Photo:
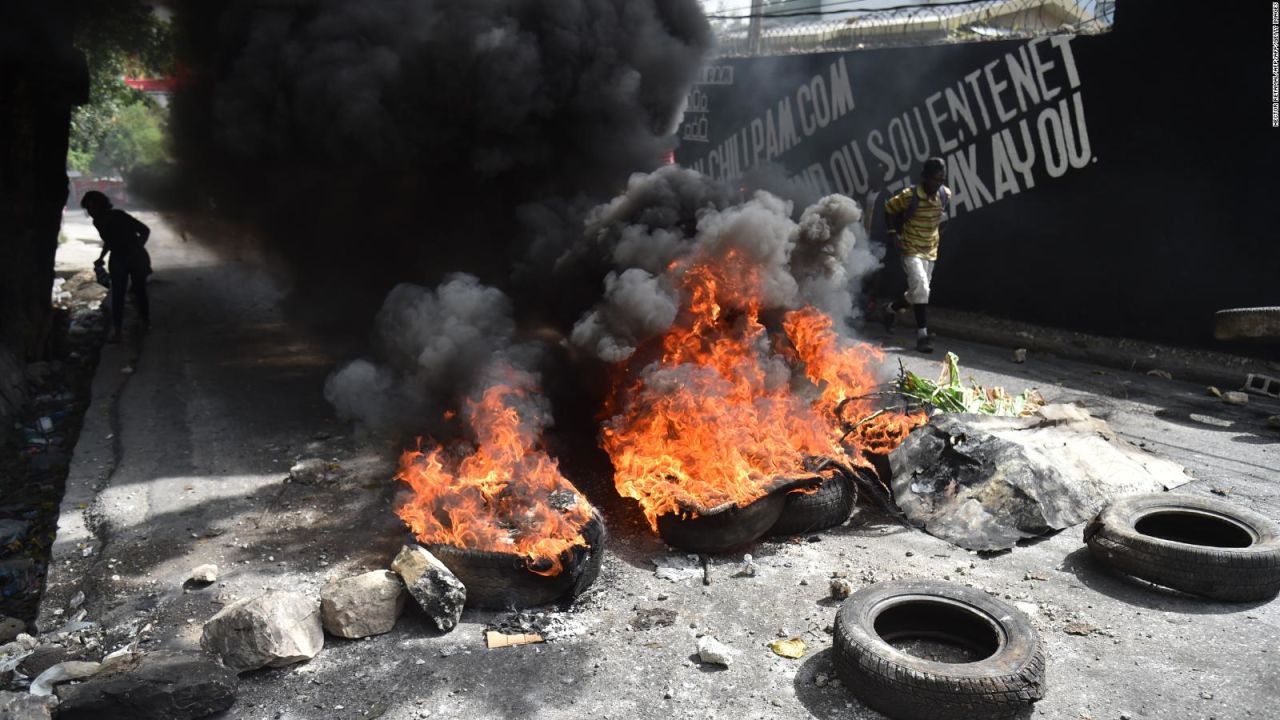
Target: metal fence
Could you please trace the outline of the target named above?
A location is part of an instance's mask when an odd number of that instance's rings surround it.
[[[723,57],[796,54],[881,47],[910,46],[1033,37],[1051,33],[1095,34],[1111,29],[1115,0],[979,0],[890,7],[866,7],[868,0],[851,0],[807,4],[805,11],[788,10],[785,0],[751,14],[709,13],[717,39],[716,55]]]

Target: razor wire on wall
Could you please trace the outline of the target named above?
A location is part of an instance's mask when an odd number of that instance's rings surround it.
[[[707,13],[717,36],[717,56],[741,57],[853,50],[865,48],[936,44],[1032,37],[1051,33],[1093,34],[1109,30],[1113,20],[1115,0],[970,0],[889,6],[882,0],[780,0],[757,2],[747,0],[724,0]]]

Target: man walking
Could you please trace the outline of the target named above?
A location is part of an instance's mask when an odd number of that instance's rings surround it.
[[[106,195],[97,191],[89,191],[83,196],[81,205],[92,218],[103,242],[103,248],[95,265],[100,266],[106,256],[110,254],[108,270],[110,278],[111,306],[113,328],[109,342],[119,342],[123,325],[125,296],[131,284],[142,330],[149,329],[149,300],[146,288],[146,280],[151,271],[150,258],[144,247],[150,233],[149,227],[122,210],[114,208]]]
[[[898,312],[909,306],[913,309],[917,327],[917,350],[927,353],[933,352],[933,342],[927,327],[927,311],[931,287],[931,281],[940,241],[941,227],[946,218],[951,192],[945,185],[945,165],[942,159],[934,157],[924,161],[920,184],[907,187],[884,203],[890,234],[897,237],[908,288],[902,299],[896,300],[885,310],[884,323],[887,331],[891,331]]]

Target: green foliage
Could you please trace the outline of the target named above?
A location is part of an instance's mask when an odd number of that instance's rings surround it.
[[[970,413],[1003,416],[1017,416],[1030,415],[1043,405],[1044,400],[1036,390],[1026,390],[1013,397],[1002,387],[985,388],[970,378],[968,387],[961,381],[957,355],[948,352],[943,363],[943,370],[937,381],[930,381],[900,367],[897,389],[900,393],[945,412]]]
[[[163,158],[165,113],[146,94],[128,87],[123,81],[124,76],[163,76],[173,72],[173,55],[170,28],[154,14],[149,6],[135,0],[123,2],[82,2],[75,45],[85,54],[89,71],[89,102],[73,112],[67,166],[86,174],[123,174],[134,167]]]

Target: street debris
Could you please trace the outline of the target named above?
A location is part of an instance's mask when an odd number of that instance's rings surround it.
[[[971,380],[967,386],[961,381],[957,355],[948,352],[942,364],[942,371],[936,381],[930,381],[900,366],[895,390],[900,394],[948,413],[970,413],[999,416],[1023,416],[1033,414],[1045,401],[1038,391],[1029,389],[1012,396],[1002,387],[986,388]]]
[[[1246,405],[1249,401],[1249,396],[1247,393],[1239,391],[1224,391],[1221,396],[1223,402],[1233,405]]]
[[[718,665],[728,668],[733,661],[737,653],[731,648],[708,635],[704,635],[697,641],[697,650],[699,658],[702,663]]]
[[[391,563],[391,569],[400,575],[411,596],[441,631],[447,632],[456,627],[466,602],[467,590],[461,581],[441,562],[425,548],[418,545],[405,545]]]
[[[1090,519],[1111,501],[1123,496],[1166,490],[1191,481],[1180,465],[1143,452],[1119,438],[1106,422],[1073,405],[1047,405],[1029,417],[995,417],[973,414],[939,414],[928,425],[917,428],[889,456],[894,501],[910,521],[931,534],[970,550],[991,551],[1008,549],[1022,539],[1043,535]]]
[[[737,573],[733,577],[755,577],[759,571],[759,566],[754,560],[752,555],[748,553],[743,555],[742,563]]]
[[[1173,378],[1172,374],[1168,371],[1161,369],[1151,369],[1146,372],[1146,375],[1161,378],[1167,380],[1172,380]]]
[[[126,655],[121,661],[103,669],[84,682],[57,688],[59,720],[194,720],[225,711],[235,703],[237,679],[235,672],[199,652],[160,650],[140,655]]]
[[[644,631],[673,625],[677,615],[677,611],[667,608],[655,607],[653,608],[636,608],[635,614],[628,624],[633,630]]]
[[[656,557],[651,560],[656,567],[655,576],[672,582],[679,582],[689,579],[703,576],[704,572],[701,560],[698,555],[669,555]]]
[[[1086,623],[1078,622],[1072,622],[1064,625],[1063,632],[1070,635],[1083,636],[1087,636],[1097,632],[1098,628]]]
[[[542,610],[520,610],[489,624],[487,629],[509,634],[518,633],[531,633],[540,635],[550,642],[576,637],[586,631],[586,626],[574,613]]]
[[[852,593],[854,588],[852,584],[849,580],[842,578],[832,578],[829,584],[830,596],[837,600],[843,600],[848,598]]]
[[[1210,487],[1210,492],[1216,495],[1225,497],[1230,495],[1233,489],[1232,488]]]
[[[333,635],[351,639],[381,634],[392,630],[404,607],[406,594],[404,585],[396,574],[385,570],[378,570],[347,578],[333,581],[325,585],[321,592],[321,616],[324,629]]]
[[[50,696],[37,696],[26,693],[19,693],[4,691],[0,691],[0,718],[7,720],[49,720],[56,705],[56,699]]]
[[[65,661],[50,667],[44,671],[31,682],[29,693],[39,696],[47,696],[52,694],[54,686],[60,683],[87,678],[98,672],[101,666],[99,662],[77,661]]]
[[[1026,348],[1018,348],[1013,351],[1012,360],[1013,362],[1021,364],[1026,362],[1028,352]]]
[[[489,630],[485,634],[487,647],[491,649],[541,643],[545,642],[545,638],[541,635],[534,633],[524,633],[506,634],[496,631]]]
[[[337,464],[318,458],[307,458],[299,461],[290,467],[288,479],[290,482],[305,485],[319,485],[332,481],[332,472],[340,468]]]
[[[193,569],[189,578],[192,582],[200,584],[209,584],[217,581],[218,577],[218,569],[217,565],[211,564],[204,564]]]
[[[1270,427],[1280,429],[1280,415],[1273,415],[1269,416],[1267,422]]]
[[[1215,386],[1207,386],[1206,390],[1208,394],[1220,399],[1223,397],[1223,393],[1220,389]]]
[[[319,603],[296,592],[276,591],[255,598],[238,601],[224,608],[204,624],[201,646],[221,659],[222,663],[238,673],[265,667],[280,667],[309,660],[322,650],[324,642]]]
[[[807,651],[807,647],[803,640],[798,638],[782,639],[774,640],[767,645],[777,655],[785,658],[796,659],[803,657]]]

